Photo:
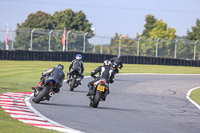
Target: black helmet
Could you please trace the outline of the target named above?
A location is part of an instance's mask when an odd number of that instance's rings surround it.
[[[112,63],[111,65],[113,68],[117,67],[117,64],[116,63]]]
[[[56,67],[59,68],[62,70],[64,69],[64,66],[60,64]]]
[[[107,60],[104,61],[104,66],[107,66],[105,65],[110,66],[111,66],[111,61]]]

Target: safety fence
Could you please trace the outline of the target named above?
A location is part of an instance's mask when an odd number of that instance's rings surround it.
[[[0,30],[0,49],[5,50],[6,48],[6,36],[9,32],[8,40],[8,46],[9,50],[21,50],[44,51],[54,51],[52,52],[61,51],[72,51],[92,53],[103,54],[121,55],[132,56],[142,56],[167,58],[182,59],[189,59],[200,60],[200,40],[188,40],[185,38],[166,39],[162,38],[147,38],[140,36],[141,37],[132,38],[127,35],[124,36],[116,33],[115,35],[98,34],[93,31],[93,33],[84,32],[76,31],[66,31],[65,39],[62,45],[63,30],[34,29],[18,29],[13,31]]]
[[[85,62],[89,62],[102,63],[104,60],[109,59],[116,56],[117,55],[105,54],[85,53],[72,51],[68,52],[57,52],[39,51],[19,50],[0,50],[0,60],[20,60],[25,61],[29,60],[48,61],[71,61],[75,58],[76,54],[82,54],[84,63]],[[162,65],[166,65],[185,66],[194,66],[199,67],[200,65],[200,61],[198,60],[189,60],[183,59],[165,58],[157,57],[137,56],[122,56],[122,59],[123,63],[128,64],[145,64]]]

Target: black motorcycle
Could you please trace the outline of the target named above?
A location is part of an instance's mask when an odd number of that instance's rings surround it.
[[[119,70],[116,63],[112,63],[111,68],[114,72],[115,74],[119,73]],[[121,69],[121,68],[120,67],[120,69]]]
[[[78,70],[73,70],[75,71],[72,71],[70,78],[68,82],[68,83],[70,87],[70,91],[74,91],[74,88],[78,87],[79,84],[80,86],[81,78],[79,75],[79,74]]]
[[[54,93],[52,92],[56,89],[57,83],[56,85],[56,80],[52,77],[51,76],[47,76],[46,78],[45,76],[45,80],[43,85],[39,88],[38,89],[34,89],[34,97],[32,101],[35,103],[39,103],[41,101],[47,100],[49,101],[51,97]]]
[[[109,86],[104,79],[101,79],[99,80],[98,81],[94,83],[94,86],[92,94],[89,96],[90,102],[90,106],[95,107],[93,108],[97,108],[100,101],[105,101],[106,97],[107,94],[105,93],[109,91]]]

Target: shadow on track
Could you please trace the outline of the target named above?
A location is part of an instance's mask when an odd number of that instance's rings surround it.
[[[63,104],[49,103],[39,103],[43,105],[47,105],[48,107],[48,105],[57,106],[70,107],[83,108],[89,108],[90,106],[81,105],[77,105]]]
[[[69,107],[76,108],[89,108],[93,109],[106,110],[118,111],[133,112],[141,112],[141,110],[129,109],[118,108],[104,107],[93,108],[89,106],[83,105],[78,105],[64,104],[49,103],[40,103],[40,104],[48,106],[48,105],[57,106]]]
[[[129,80],[121,79],[115,79],[115,81],[125,82],[129,82],[133,83],[136,82],[134,83],[143,82],[141,81]]]

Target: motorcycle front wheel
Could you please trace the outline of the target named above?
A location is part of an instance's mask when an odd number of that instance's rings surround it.
[[[70,87],[70,91],[74,91],[76,79],[73,77],[72,78]]]
[[[39,103],[49,92],[49,91],[48,87],[44,87],[40,93],[39,93],[37,97],[34,98],[33,102],[35,103]]]

